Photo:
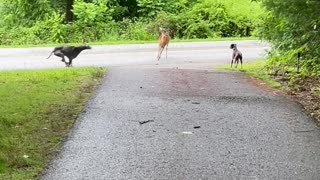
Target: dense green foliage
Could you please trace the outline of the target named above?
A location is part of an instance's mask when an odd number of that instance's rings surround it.
[[[261,0],[263,6],[267,9],[268,13],[264,17],[263,22],[261,25],[259,35],[264,39],[269,40],[274,45],[270,56],[268,65],[271,70],[278,71],[280,68],[284,72],[295,66],[296,66],[297,55],[298,51],[302,54],[302,58],[301,62],[303,75],[319,75],[320,67],[320,50],[319,46],[320,40],[320,1],[316,0]]]
[[[227,37],[239,37],[258,36],[271,42],[273,47],[270,53],[268,67],[272,70],[285,72],[296,66],[297,52],[302,52],[302,72],[307,75],[320,73],[320,50],[317,46],[320,40],[320,10],[320,1],[316,0],[0,0],[0,45],[23,45],[98,42],[132,40],[140,40],[145,41],[157,39],[159,27],[171,28],[171,35],[175,38],[183,39]],[[67,2],[73,2],[72,10],[73,16],[73,21],[67,23],[66,16]]]
[[[251,36],[256,30],[259,18],[259,15],[263,13],[261,8],[259,2],[251,2],[251,0],[232,0],[228,1],[222,0],[75,0],[73,6],[72,12],[74,17],[72,22],[66,24],[66,0],[0,0],[0,21],[0,45],[18,45],[37,44],[60,43],[72,43],[113,41],[120,40],[155,40],[158,35],[158,31],[160,26],[171,29],[172,35],[181,39],[200,38],[223,37],[240,37]]]

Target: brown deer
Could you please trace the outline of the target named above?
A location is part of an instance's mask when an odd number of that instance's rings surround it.
[[[163,53],[164,48],[166,48],[166,60],[167,58],[167,50],[170,39],[170,37],[169,32],[165,29],[163,28],[159,28],[159,36],[158,40],[159,46],[157,60],[159,61],[161,57],[162,51]]]

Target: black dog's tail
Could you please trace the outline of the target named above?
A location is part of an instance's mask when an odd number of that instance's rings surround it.
[[[45,59],[49,59],[50,58],[54,51],[52,51],[48,57]]]

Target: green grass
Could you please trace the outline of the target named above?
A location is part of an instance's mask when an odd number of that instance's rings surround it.
[[[171,42],[199,42],[218,41],[226,41],[245,40],[257,40],[257,38],[253,37],[232,37],[228,38],[218,38],[198,39],[172,39]],[[157,39],[150,41],[129,40],[114,41],[98,42],[93,42],[87,44],[94,45],[110,45],[129,44],[142,44],[157,43]],[[34,47],[50,47],[57,46],[62,44],[71,45],[80,45],[80,43],[61,43],[59,44],[47,44],[27,45],[18,45],[6,46],[0,45],[1,48],[15,48]]]
[[[34,179],[42,170],[51,157],[54,151],[60,147],[60,143],[62,139],[67,133],[93,91],[105,74],[106,68],[86,68],[70,68],[51,70],[21,71],[0,71],[0,155],[0,179],[10,180],[23,179]]]
[[[264,60],[258,60],[248,63],[244,63],[242,69],[238,64],[238,68],[231,68],[229,64],[215,67],[215,68],[220,69],[230,70],[243,72],[257,78],[262,80],[271,86],[275,88],[280,88],[281,86],[281,84],[271,77],[270,76],[264,67],[265,67],[266,63],[266,61]]]

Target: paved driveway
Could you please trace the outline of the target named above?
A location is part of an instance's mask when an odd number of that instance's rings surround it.
[[[203,43],[206,47],[197,49],[189,47],[194,44],[172,45],[168,60],[162,60],[159,65],[154,65],[154,51],[144,52],[128,49],[128,53],[119,46],[120,53],[111,51],[103,57],[91,61],[102,64],[112,62],[112,67],[101,85],[88,103],[85,109],[76,122],[73,129],[58,156],[49,166],[41,179],[117,179],[158,180],[233,179],[293,179],[310,180],[319,179],[320,165],[320,132],[311,118],[306,115],[298,104],[253,81],[247,76],[240,73],[208,69],[213,65],[229,62],[230,56],[230,50],[224,47],[231,42],[221,42],[217,43]],[[264,47],[256,42],[250,41],[237,46],[242,49],[247,60],[261,57]],[[75,61],[77,65],[85,65],[85,58],[92,57],[101,57],[92,51]],[[102,55],[105,47],[100,47]],[[182,46],[189,46],[181,49]]]

